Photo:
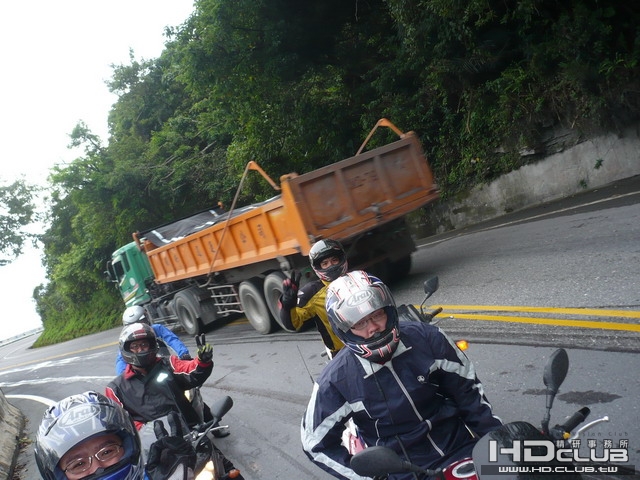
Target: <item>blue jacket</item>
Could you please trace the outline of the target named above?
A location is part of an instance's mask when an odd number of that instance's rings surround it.
[[[175,352],[178,357],[189,354],[189,350],[179,338],[179,337],[163,325],[159,324],[153,324],[152,327],[156,335],[156,337],[162,340]],[[126,369],[127,365],[119,351],[118,352],[115,365],[116,371],[116,375],[120,375]]]
[[[301,427],[303,449],[309,458],[324,470],[340,479],[361,479],[349,467],[350,454],[341,443],[341,436],[347,421],[352,418],[367,445],[383,445],[391,448],[403,457],[425,468],[444,467],[456,459],[470,456],[472,448],[477,440],[471,436],[469,429],[480,436],[500,426],[501,422],[493,413],[472,363],[438,327],[417,322],[401,322],[399,329],[401,341],[391,360],[383,364],[371,363],[344,347],[325,368],[315,384]],[[412,474],[399,474],[388,477],[392,479],[413,478]]]

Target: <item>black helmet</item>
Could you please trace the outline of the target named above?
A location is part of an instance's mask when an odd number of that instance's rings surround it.
[[[125,479],[130,480],[142,480],[144,476],[144,467],[140,450],[140,441],[133,423],[128,414],[123,408],[102,394],[92,391],[70,396],[53,405],[46,410],[37,433],[34,450],[37,465],[43,480],[66,480],[68,476],[59,468],[59,461],[70,449],[92,437],[107,434],[114,434],[121,438],[124,454],[119,462],[95,473],[87,478],[105,480]]]
[[[319,278],[327,282],[331,282],[347,272],[348,264],[346,257],[346,253],[339,242],[331,239],[317,241],[310,249],[309,256],[311,267]],[[325,269],[321,269],[321,261],[331,257],[337,257],[339,261],[338,265],[333,265]]]
[[[152,327],[144,323],[134,323],[124,327],[119,338],[119,344],[120,352],[125,362],[131,365],[144,368],[152,366],[155,362],[158,351],[158,345],[155,333]],[[142,340],[147,340],[150,345],[149,351],[138,353],[131,352],[130,345],[133,341],[139,341]]]
[[[348,273],[334,281],[328,286],[325,303],[328,316],[331,326],[336,334],[348,348],[363,358],[375,362],[383,362],[389,360],[395,351],[399,343],[398,316],[394,300],[388,287],[376,277],[360,270]],[[380,309],[384,309],[387,316],[387,321],[385,330],[372,338],[366,339],[352,332],[351,328],[362,319]]]
[[[137,305],[128,307],[124,312],[122,319],[124,326],[129,325],[135,323],[143,323],[150,324],[149,320],[147,317],[145,309],[142,306]]]

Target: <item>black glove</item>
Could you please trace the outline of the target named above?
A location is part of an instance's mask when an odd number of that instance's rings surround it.
[[[182,360],[193,360],[193,359],[189,353],[186,353],[178,357]]]
[[[168,479],[177,471],[181,471],[186,475],[188,469],[194,471],[196,463],[196,452],[190,442],[185,439],[178,413],[171,411],[168,415],[168,420],[171,431],[171,436],[169,436],[162,422],[157,420],[154,423],[154,430],[157,440],[150,446],[146,468],[147,474],[151,480],[164,480]],[[177,475],[181,478],[187,478],[186,476]]]
[[[213,347],[209,344],[206,343],[205,336],[204,334],[200,334],[195,336],[196,343],[198,347],[197,356],[200,361],[204,363],[208,363],[212,361],[213,355]]]
[[[291,274],[291,278],[284,279],[282,285],[283,289],[282,298],[281,302],[283,307],[287,309],[291,309],[297,305],[297,296],[299,287],[299,283],[301,278],[301,274],[294,270],[293,270]]]

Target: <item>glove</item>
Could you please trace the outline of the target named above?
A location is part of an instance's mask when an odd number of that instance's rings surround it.
[[[186,475],[189,469],[193,472],[196,464],[196,452],[191,444],[185,439],[178,413],[171,411],[168,415],[168,421],[171,431],[171,436],[169,436],[162,422],[157,420],[154,423],[154,430],[157,440],[150,446],[146,468],[147,475],[152,480],[166,480],[172,478],[188,478]],[[172,476],[178,472],[177,476]]]
[[[211,363],[213,356],[213,347],[209,344],[206,343],[205,336],[204,334],[200,334],[195,337],[196,343],[198,347],[197,356],[200,361],[204,363]]]
[[[282,306],[287,309],[291,309],[297,305],[297,296],[299,287],[299,283],[301,278],[301,274],[293,270],[291,274],[291,278],[284,279],[282,284],[283,290],[281,302]]]
[[[193,360],[193,359],[189,353],[186,353],[178,357],[182,360]]]

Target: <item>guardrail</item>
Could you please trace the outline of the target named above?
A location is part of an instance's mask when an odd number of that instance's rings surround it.
[[[25,332],[19,334],[6,339],[4,339],[0,340],[0,346],[6,345],[27,337],[41,333],[43,331],[43,327],[41,327]]]

